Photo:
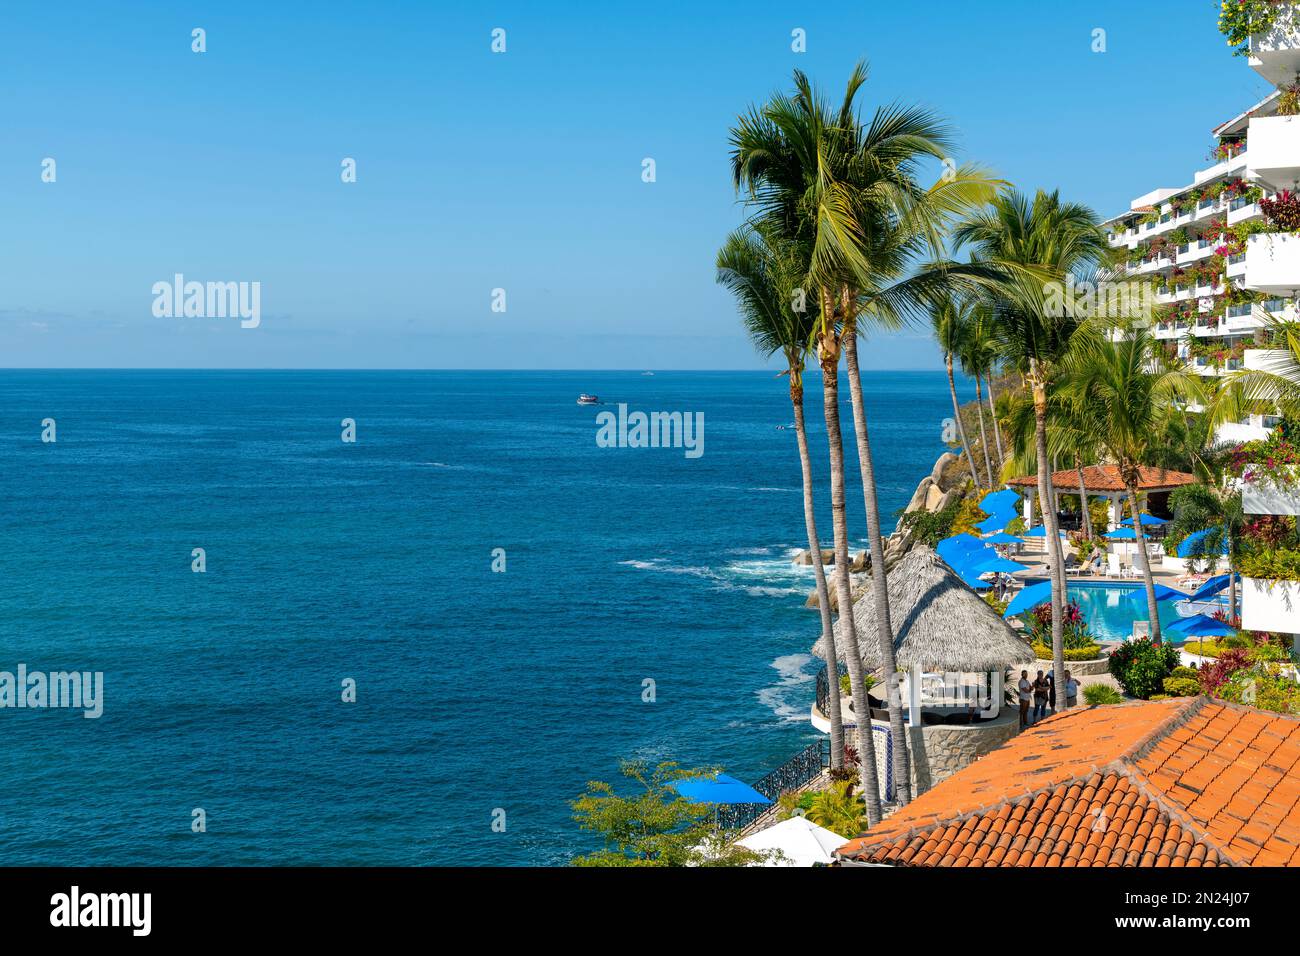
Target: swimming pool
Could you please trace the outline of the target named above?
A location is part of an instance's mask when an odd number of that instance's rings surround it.
[[[1068,581],[1067,592],[1070,599],[1077,601],[1093,636],[1096,640],[1119,641],[1131,639],[1133,621],[1147,619],[1146,600],[1142,583],[1092,582]],[[1160,602],[1158,606],[1162,628],[1179,620],[1180,616],[1171,602]]]

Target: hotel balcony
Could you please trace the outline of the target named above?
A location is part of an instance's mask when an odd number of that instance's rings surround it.
[[[1247,349],[1244,354],[1244,368],[1255,371],[1276,372],[1289,366],[1289,353],[1285,350],[1263,349]]]
[[[1249,160],[1247,168],[1247,178],[1277,188],[1293,188],[1300,177],[1300,116],[1270,116],[1250,119],[1249,128]]]
[[[1300,235],[1276,233],[1251,235],[1247,241],[1245,288],[1271,293],[1275,295],[1293,294],[1300,286]]]
[[[1275,86],[1282,86],[1293,82],[1300,69],[1300,32],[1297,28],[1300,24],[1295,6],[1290,4],[1279,16],[1272,30],[1266,33],[1253,35],[1250,39],[1249,50],[1249,65],[1258,73]]]
[[[1300,632],[1300,582],[1263,580],[1242,577],[1242,628],[1246,630],[1288,633]]]

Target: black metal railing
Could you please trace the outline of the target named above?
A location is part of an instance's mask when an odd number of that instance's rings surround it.
[[[816,707],[824,715],[829,715],[829,700],[827,675],[825,666],[820,666],[816,673]],[[847,666],[841,662],[838,666],[838,672],[841,676],[847,673]]]
[[[822,738],[794,756],[776,769],[758,780],[752,787],[770,800],[771,804],[748,803],[719,805],[717,809],[717,823],[722,829],[741,830],[748,826],[765,813],[772,809],[783,793],[797,790],[820,775],[824,769],[830,766],[830,744],[828,738]]]

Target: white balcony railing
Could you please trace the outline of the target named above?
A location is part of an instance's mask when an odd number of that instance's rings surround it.
[[[1250,178],[1277,188],[1293,188],[1300,173],[1300,116],[1270,116],[1250,119],[1249,130],[1250,151],[1247,171]]]
[[[1245,288],[1277,294],[1291,293],[1300,288],[1300,235],[1281,233],[1251,235],[1247,241],[1246,258]]]

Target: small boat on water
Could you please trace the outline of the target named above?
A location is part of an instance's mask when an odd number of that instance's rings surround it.
[[[600,404],[600,398],[596,395],[584,393],[578,397],[577,402],[578,405],[595,405]]]

